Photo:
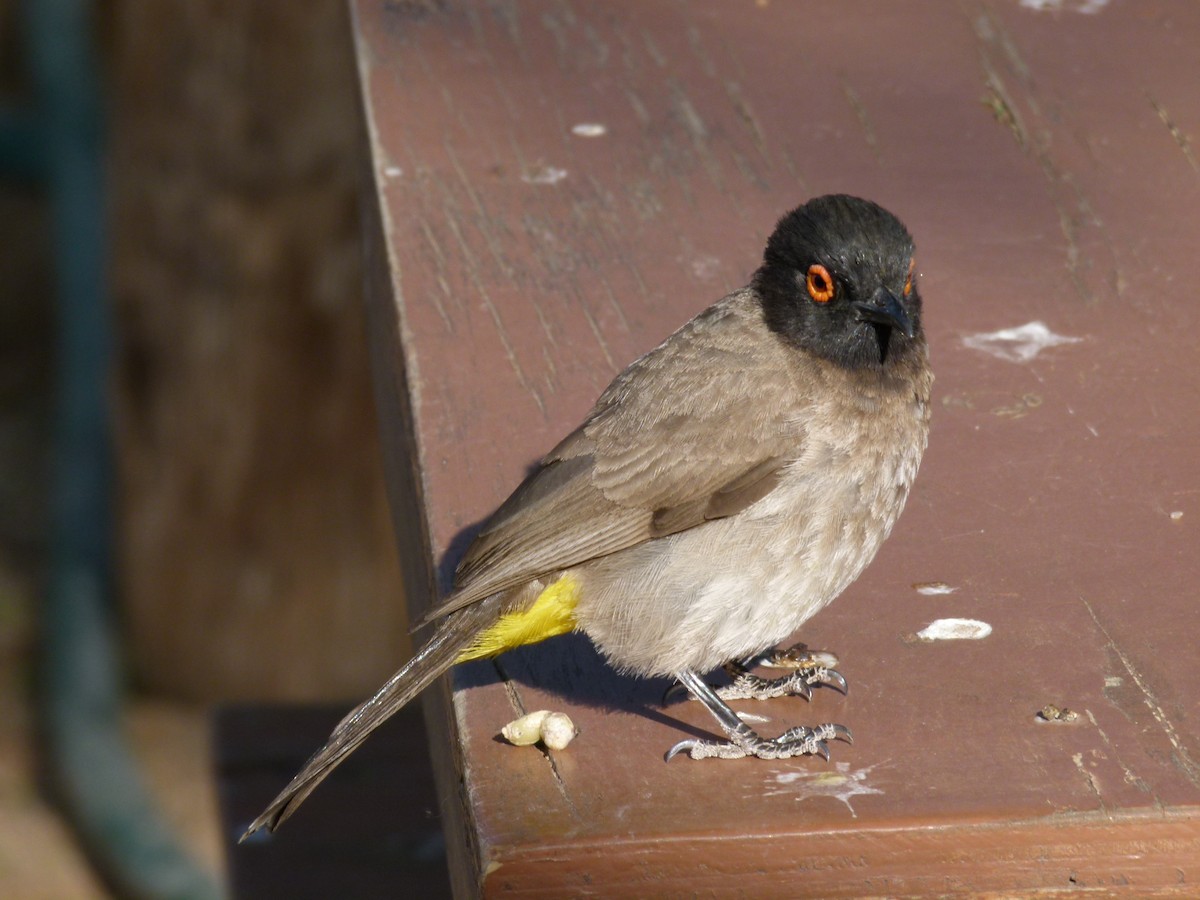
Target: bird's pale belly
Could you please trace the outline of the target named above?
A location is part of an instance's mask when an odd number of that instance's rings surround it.
[[[799,478],[745,513],[631,549],[577,568],[582,587],[576,621],[616,667],[646,675],[669,675],[689,668],[704,672],[780,643],[846,588],[870,562],[901,511],[914,473],[897,458],[874,461],[895,477],[861,479],[858,472],[843,472],[844,478]],[[864,494],[863,483],[876,485]]]

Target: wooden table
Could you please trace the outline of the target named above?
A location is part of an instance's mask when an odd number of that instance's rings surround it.
[[[416,609],[442,590],[472,528],[516,485],[531,462],[576,423],[615,372],[752,273],[776,217],[813,194],[842,191],[870,197],[899,213],[915,235],[937,381],[932,441],[907,513],[869,571],[798,637],[840,654],[851,692],[765,703],[769,731],[834,719],[854,729],[856,744],[835,746],[833,760],[663,762],[662,753],[681,736],[713,733],[711,717],[696,703],[659,706],[663,684],[616,677],[581,637],[563,638],[463,670],[429,707],[456,891],[492,895],[834,896],[1083,887],[1194,895],[1200,891],[1200,657],[1195,648],[1200,512],[1200,147],[1200,4],[1187,0],[916,3],[665,2],[353,1],[369,142],[373,231],[372,336],[396,527]],[[521,710],[567,710],[582,732],[566,752],[511,748],[494,737]],[[981,640],[919,640],[922,628],[950,616],[981,620],[993,629]],[[1075,712],[1073,721],[1041,722],[1036,714],[1050,703]]]

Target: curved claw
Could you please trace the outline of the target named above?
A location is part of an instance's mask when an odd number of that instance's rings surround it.
[[[672,746],[665,755],[665,761],[669,762],[673,757],[682,752],[689,751],[694,747],[701,743],[698,739],[685,739]]]
[[[825,672],[825,676],[823,683],[834,687],[840,691],[844,695],[848,695],[848,684],[845,678],[836,670],[828,667]]]
[[[827,763],[831,758],[828,744],[823,740],[816,740],[814,746],[813,754],[821,756]]]
[[[832,724],[831,728],[833,732],[832,737],[850,744],[854,744],[853,736],[850,730],[845,726],[838,724]]]

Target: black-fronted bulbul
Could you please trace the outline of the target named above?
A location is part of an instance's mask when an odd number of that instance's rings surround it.
[[[694,756],[777,758],[828,751],[824,741],[850,735],[841,725],[792,729],[776,738],[759,737],[700,676],[728,662],[751,658],[786,638],[850,584],[869,563],[901,513],[927,443],[931,381],[910,235],[898,219],[874,203],[844,195],[815,198],[780,219],[751,283],[706,309],[616,377],[581,425],[549,452],[534,471],[485,523],[457,568],[453,592],[423,620],[441,622],[422,649],[374,695],[352,712],[246,833],[278,826],[371,731],[451,666],[574,630],[586,633],[615,668],[642,676],[673,676],[713,713],[727,741],[683,741],[671,750]],[[797,693],[818,681],[845,682],[818,665],[789,679]]]

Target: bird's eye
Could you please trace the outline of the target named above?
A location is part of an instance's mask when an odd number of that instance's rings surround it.
[[[809,267],[807,274],[806,284],[809,295],[816,303],[825,303],[831,300],[834,296],[835,291],[834,282],[827,269],[819,264],[814,264]]]
[[[913,287],[913,281],[915,270],[915,259],[910,259],[910,263],[906,280],[903,290],[903,294],[906,298],[911,294]]]

